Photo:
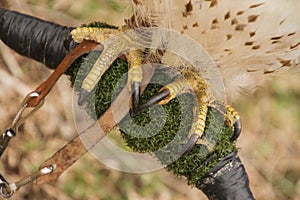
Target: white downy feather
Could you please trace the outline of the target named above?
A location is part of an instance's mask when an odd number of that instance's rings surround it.
[[[240,93],[253,93],[257,87],[272,76],[283,73],[290,70],[295,71],[299,65],[300,45],[300,27],[293,23],[293,18],[292,7],[300,7],[299,3],[292,4],[290,0],[179,0],[132,0],[134,10],[136,18],[135,22],[138,27],[145,25],[143,22],[147,22],[149,26],[164,28],[175,30],[192,38],[200,44],[209,54],[217,64],[223,77],[229,99],[234,99],[238,97]]]

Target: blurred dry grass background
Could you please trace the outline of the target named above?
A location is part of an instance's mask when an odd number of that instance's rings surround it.
[[[298,101],[300,97],[299,74],[295,74],[288,77],[278,77],[259,90],[251,97],[243,98],[234,104],[242,117],[244,130],[237,144],[241,149],[240,154],[250,178],[251,187],[257,199],[288,199],[295,200],[300,199],[300,105]],[[145,174],[130,174],[108,169],[90,155],[86,155],[64,173],[56,182],[40,186],[29,185],[19,190],[12,199],[58,199],[62,200],[81,199],[93,200],[100,199],[165,199],[206,199],[201,191],[187,186],[184,181],[163,170]],[[7,150],[1,158],[0,170],[9,181],[16,181],[37,169],[41,163],[50,156],[64,144],[76,135],[72,113],[72,92],[67,79],[63,78],[48,96],[46,103],[42,109],[22,126],[18,136],[12,140]],[[65,25],[75,26],[92,21],[99,20],[114,24],[121,24],[125,16],[122,11],[127,8],[124,1],[110,0],[83,0],[74,2],[70,0],[0,0],[0,6],[26,13]],[[0,43],[0,129],[3,130],[13,117],[25,95],[48,77],[51,72],[40,64],[20,56]]]

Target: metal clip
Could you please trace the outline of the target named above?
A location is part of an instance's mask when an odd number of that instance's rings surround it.
[[[12,191],[7,191],[6,188],[7,188],[9,184],[4,177],[0,174],[0,195],[5,198],[8,198],[12,196],[14,192]]]
[[[44,101],[45,100],[40,101],[37,106],[36,106],[26,115],[22,117],[22,115],[28,106],[28,101],[31,99],[39,96],[39,93],[35,92],[31,92],[25,97],[18,112],[17,113],[11,124],[1,136],[0,139],[0,156],[2,155],[6,148],[11,138],[13,138],[18,132],[18,128],[25,120],[39,109],[43,105]]]
[[[48,174],[52,173],[56,168],[56,165],[54,164],[45,167],[34,173],[24,178],[17,182],[9,184],[0,173],[0,194],[3,198],[7,198],[11,197],[14,193],[16,191],[20,188],[32,182],[42,176]]]

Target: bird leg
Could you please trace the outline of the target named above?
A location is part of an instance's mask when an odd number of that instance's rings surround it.
[[[116,37],[111,44],[104,45],[103,51],[88,74],[85,78],[82,83],[80,94],[78,101],[78,105],[83,105],[86,99],[95,87],[101,77],[111,65],[114,60],[123,52],[127,50],[129,52],[125,54],[129,65],[128,80],[129,90],[133,90],[132,99],[132,107],[134,111],[137,108],[139,100],[140,92],[140,84],[142,80],[142,62],[143,60],[142,55],[142,51],[138,49],[132,49],[132,44],[134,47],[134,41],[130,42],[128,38],[124,35],[125,36],[120,35],[120,37]],[[80,27],[71,31],[71,34],[74,41],[79,43],[84,40],[89,40],[94,41],[98,43],[103,43],[110,38],[119,34],[129,29],[126,27],[122,27],[119,29],[102,28],[90,27]]]
[[[133,113],[137,108],[139,103],[140,92],[140,88],[142,80],[143,75],[142,68],[142,52],[139,50],[133,50],[129,51],[126,57],[128,62],[129,67],[128,76],[128,86],[130,86],[129,90],[133,91],[132,92],[132,109]]]

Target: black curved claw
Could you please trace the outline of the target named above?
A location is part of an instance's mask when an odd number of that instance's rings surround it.
[[[143,104],[137,107],[136,109],[132,111],[132,116],[134,116],[145,110],[162,100],[166,98],[170,93],[171,92],[167,89],[165,90],[163,90],[151,98],[150,100]]]
[[[200,136],[199,135],[194,133],[194,135],[193,133],[189,139],[188,143],[186,144],[184,148],[178,155],[179,158],[185,155],[193,149],[193,148],[196,144]]]
[[[232,142],[236,140],[239,136],[241,133],[242,128],[242,124],[240,119],[239,119],[233,124],[234,130],[234,131],[233,135],[230,140]]]
[[[88,96],[89,96],[90,92],[83,88],[81,88],[81,89],[78,100],[78,105],[81,106],[85,103]]]
[[[140,92],[140,83],[138,82],[133,82],[132,86],[131,87],[133,92],[132,95],[132,109],[133,111],[137,110],[139,102]]]

